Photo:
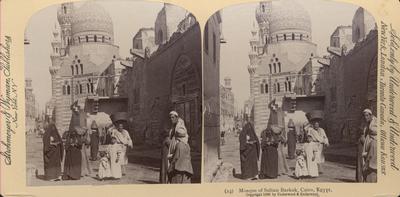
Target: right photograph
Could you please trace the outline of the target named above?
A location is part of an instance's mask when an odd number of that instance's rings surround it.
[[[369,11],[354,4],[320,0],[275,0],[235,5],[222,9],[209,18],[204,28],[203,44],[204,110],[203,180],[208,183],[225,182],[377,182],[377,69],[378,35],[376,21]]]

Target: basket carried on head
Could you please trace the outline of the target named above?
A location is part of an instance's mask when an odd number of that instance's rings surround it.
[[[115,112],[117,113],[113,113],[110,117],[113,123],[122,121],[125,122],[128,120],[128,113],[126,112]]]
[[[311,121],[315,120],[319,120],[320,121],[324,119],[324,112],[321,110],[314,110],[310,113]]]

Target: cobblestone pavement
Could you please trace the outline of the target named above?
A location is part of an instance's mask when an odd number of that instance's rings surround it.
[[[305,179],[299,180],[293,177],[294,172],[295,160],[287,160],[290,170],[289,175],[284,175],[279,177],[275,179],[266,179],[250,181],[251,182],[355,182],[355,166],[353,165],[343,164],[343,162],[327,161],[323,164],[323,174],[316,178]],[[249,182],[248,180],[244,180],[240,179],[240,166],[239,147],[239,143],[238,136],[232,133],[228,133],[230,134],[226,134],[225,139],[226,143],[221,148],[221,155],[223,162],[223,164],[212,182]],[[284,152],[287,154],[287,150],[285,148]]]
[[[125,176],[124,176],[119,180],[110,180],[100,181],[96,179],[98,168],[98,161],[90,161],[93,171],[90,177],[84,177],[79,180],[72,180],[60,181],[56,182],[48,181],[42,179],[44,173],[43,166],[43,148],[42,139],[38,137],[33,134],[28,134],[26,137],[26,144],[27,150],[26,154],[27,164],[26,168],[27,172],[27,185],[32,186],[62,185],[94,185],[117,184],[149,184],[158,183],[159,177],[159,168],[153,165],[149,165],[140,161],[136,161],[128,160],[131,162],[126,166],[127,171]],[[35,173],[36,169],[39,172],[37,177]]]

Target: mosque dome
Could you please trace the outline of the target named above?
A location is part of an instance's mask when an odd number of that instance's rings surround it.
[[[274,34],[284,31],[290,30],[291,31],[303,31],[311,34],[311,22],[310,17],[307,11],[295,0],[281,0],[277,1],[265,2],[260,2],[260,3],[256,10],[256,17],[257,21],[261,27],[269,24],[269,33]]]
[[[113,26],[112,19],[104,8],[98,4],[92,1],[87,1],[89,2],[84,3],[81,7],[75,10],[73,16],[71,26],[72,36],[79,34],[90,34],[93,32],[100,32],[103,34],[110,35],[108,36],[113,37]]]

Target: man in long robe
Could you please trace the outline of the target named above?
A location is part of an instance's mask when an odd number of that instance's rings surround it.
[[[176,141],[175,151],[172,157],[169,169],[168,168],[168,173],[171,178],[171,183],[181,183],[179,184],[187,183],[191,183],[191,178],[193,174],[193,169],[191,161],[191,155],[190,147],[187,141],[182,139],[186,138],[187,132],[181,128],[180,128],[176,131],[175,135]]]
[[[316,155],[316,159],[315,159],[318,165],[318,169],[320,174],[324,173],[323,172],[323,168],[322,165],[325,161],[324,153],[323,148],[324,150],[324,146],[329,146],[329,141],[327,137],[324,129],[319,127],[319,122],[323,119],[314,119],[312,120],[313,126],[308,129],[308,135],[312,137],[313,142],[314,142],[317,149]]]
[[[115,123],[118,129],[113,129],[111,133],[112,138],[115,138],[117,144],[122,144],[121,149],[122,147],[122,149],[120,153],[121,161],[120,163],[122,171],[122,175],[125,175],[126,173],[126,166],[128,163],[127,148],[133,148],[133,143],[128,131],[124,129],[123,122],[125,121],[121,120],[119,120]]]
[[[258,177],[258,161],[260,153],[260,144],[257,136],[251,123],[246,120],[246,122],[241,133],[239,137],[240,145],[240,152],[241,170],[241,174],[243,179],[257,179]]]
[[[188,143],[189,136],[183,119],[181,119],[176,111],[171,111],[169,114],[170,119],[171,123],[171,129],[169,129],[167,136],[164,140],[163,142],[162,155],[161,165],[160,180],[161,183],[171,183],[172,179],[172,178],[168,172],[167,172],[170,167],[170,164],[173,158],[173,154],[175,153],[176,143],[177,143],[176,136],[176,132],[179,131],[185,133],[185,136],[179,139],[185,143]]]
[[[362,129],[362,133],[359,140],[358,150],[357,171],[356,175],[357,181],[362,182],[376,182],[376,164],[377,156],[376,149],[377,143],[376,139],[377,131],[377,121],[376,117],[372,115],[372,111],[369,109],[365,109],[363,112],[364,118],[366,123]]]
[[[61,137],[56,127],[53,123],[52,123],[47,126],[47,127],[45,132],[43,136],[43,147],[44,169],[44,175],[46,180],[52,180],[56,181],[61,179],[61,164],[63,157],[64,148],[63,146]]]

